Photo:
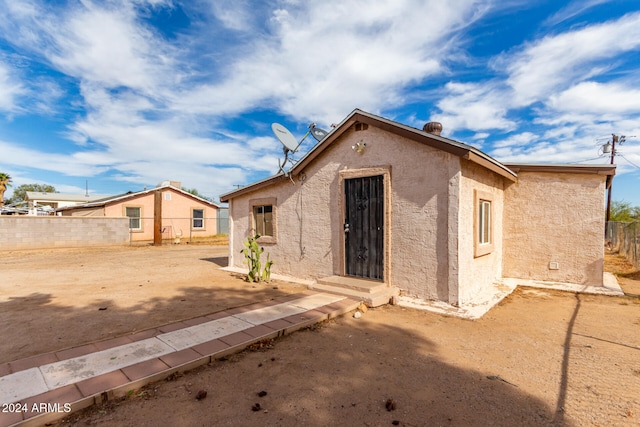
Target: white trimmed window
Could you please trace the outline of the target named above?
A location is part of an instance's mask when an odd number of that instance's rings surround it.
[[[493,209],[493,194],[476,190],[474,193],[474,201],[475,205],[474,212],[474,256],[479,257],[493,252],[494,248],[494,243],[493,232],[494,234],[493,218],[494,214]]]
[[[192,209],[192,229],[204,229],[205,227],[204,209]]]
[[[477,242],[481,245],[491,244],[491,201],[480,199],[478,208],[479,210],[479,216],[478,220],[479,224],[478,237],[479,241]]]
[[[125,207],[125,214],[129,219],[129,229],[132,231],[141,231],[142,229],[141,213],[142,209],[141,207]]]

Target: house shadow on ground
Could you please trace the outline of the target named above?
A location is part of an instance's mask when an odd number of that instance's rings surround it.
[[[224,285],[179,286],[171,291],[171,296],[166,297],[156,296],[147,298],[141,297],[144,287],[131,286],[132,292],[139,292],[134,298],[125,291],[108,297],[92,298],[88,304],[75,304],[71,301],[61,301],[58,295],[48,292],[34,292],[26,295],[11,297],[0,303],[0,322],[5,325],[3,339],[0,343],[0,363],[3,363],[116,337],[124,336],[147,329],[159,328],[165,325],[259,302],[274,300],[292,293],[301,292],[304,288],[294,289],[282,285],[275,289],[273,284],[249,284],[239,275],[224,273],[226,280]]]
[[[134,398],[90,410],[78,415],[74,421],[97,424],[108,414],[110,423],[134,425],[142,424],[160,413],[166,425],[321,426],[363,425],[368,426],[400,425],[405,426],[511,426],[574,425],[538,398],[531,396],[515,385],[487,378],[490,373],[457,367],[446,361],[435,342],[417,336],[405,328],[366,321],[367,314],[359,321],[348,317],[279,338],[264,351],[246,351],[199,368],[171,382],[163,381],[146,387],[142,392],[144,400]],[[187,390],[206,390],[209,396],[200,403]],[[260,410],[255,412],[256,404],[260,403]],[[267,392],[264,396],[257,395],[261,391]]]
[[[226,256],[222,256],[224,257],[219,257],[203,258],[200,260],[210,262],[218,266],[219,267],[227,267],[228,265],[228,257]]]

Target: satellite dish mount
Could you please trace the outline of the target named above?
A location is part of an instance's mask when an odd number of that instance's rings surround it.
[[[298,161],[289,155],[295,154],[304,141],[310,134],[319,142],[329,133],[316,127],[316,123],[311,123],[308,128],[308,130],[301,140],[298,142],[291,132],[284,126],[278,123],[272,123],[272,130],[277,139],[283,144],[283,152],[285,157],[283,161],[278,160],[279,168],[279,172],[281,172],[288,176],[291,169],[296,165]],[[284,169],[288,161],[291,165],[288,171]]]

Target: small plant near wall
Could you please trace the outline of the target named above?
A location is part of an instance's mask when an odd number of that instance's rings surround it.
[[[244,244],[245,248],[240,251],[245,257],[245,263],[249,269],[247,276],[247,281],[251,282],[270,281],[270,270],[273,263],[270,259],[268,253],[266,262],[263,270],[260,258],[261,254],[264,252],[264,248],[260,247],[257,242],[260,236],[261,235],[256,235],[253,237],[248,237]]]
[[[262,279],[267,282],[270,282],[270,269],[274,262],[270,260],[270,257],[268,253],[267,255],[267,261],[264,268],[262,275]]]

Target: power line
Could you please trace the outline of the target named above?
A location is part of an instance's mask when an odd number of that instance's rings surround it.
[[[624,156],[622,153],[618,152],[617,154],[623,158],[629,163],[635,167],[639,169],[640,169],[640,166],[637,165]]]
[[[599,156],[599,157],[588,159],[577,161],[567,163],[569,164],[576,164],[585,162],[595,160],[601,159],[605,156]]]

